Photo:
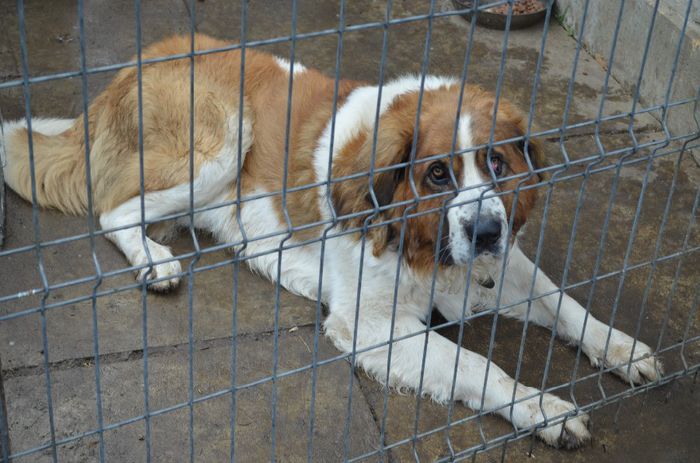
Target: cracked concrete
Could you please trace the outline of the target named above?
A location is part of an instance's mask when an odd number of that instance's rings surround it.
[[[188,459],[191,414],[196,461],[221,461],[229,458],[232,419],[236,457],[244,461],[268,460],[272,455],[272,396],[277,388],[276,459],[293,461],[306,460],[314,376],[305,367],[313,361],[317,304],[281,291],[278,345],[280,379],[273,383],[264,380],[273,373],[275,287],[241,267],[235,316],[237,335],[233,338],[233,270],[230,264],[194,274],[192,301],[192,353],[190,357],[187,278],[174,294],[145,296],[147,325],[144,331],[144,298],[139,288],[118,291],[134,281],[128,271],[101,280],[94,310],[89,297],[96,283],[91,241],[86,238],[44,247],[41,253],[49,285],[61,287],[48,292],[45,317],[39,312],[41,292],[0,303],[0,315],[25,314],[0,321],[0,353],[12,452],[23,452],[50,442],[42,324],[45,320],[54,422],[58,440],[97,429],[96,352],[99,363],[104,450],[107,461],[144,461],[146,452],[144,369],[147,365],[151,455],[156,462]],[[620,328],[661,349],[668,375],[700,363],[699,326],[692,305],[700,278],[700,268],[693,263],[700,241],[698,226],[690,228],[692,206],[700,180],[700,169],[687,154],[679,161],[675,143],[666,143],[654,111],[629,118],[632,95],[613,80],[601,111],[600,99],[606,73],[594,58],[582,53],[571,94],[569,114],[564,115],[576,43],[557,23],[550,24],[533,114],[536,129],[556,129],[564,125],[615,116],[599,125],[598,138],[592,124],[566,131],[561,143],[558,131],[544,137],[550,163],[572,162],[553,178],[540,264],[555,281],[562,281],[579,192],[583,192],[567,280],[572,296],[591,305],[592,313]],[[413,461],[413,432],[428,433],[416,442],[415,456],[430,462],[470,448],[513,431],[507,421],[491,416],[468,420],[476,413],[456,403],[451,420],[464,420],[447,431],[433,432],[447,423],[448,407],[385,389],[361,372],[353,372],[322,334],[319,341],[312,456],[319,462],[359,456],[387,445],[392,448],[370,460]],[[692,461],[699,452],[699,403],[690,377],[593,411],[593,443],[577,451],[558,451],[527,437],[479,454],[476,461],[595,461]],[[524,338],[521,323],[497,318],[493,360],[512,375],[521,363],[520,378],[526,385],[567,385],[576,369],[575,398],[582,406],[625,391],[628,386],[606,374],[599,379],[584,358],[577,366],[576,351],[558,340],[551,344],[551,367],[545,375],[545,361],[550,350],[550,331],[530,326]],[[32,76],[79,70],[79,38],[76,3],[68,0],[26,1],[29,65]],[[89,67],[128,61],[135,52],[135,18],[132,1],[85,2],[86,57]],[[542,36],[541,26],[510,33],[503,75],[503,95],[528,109]],[[459,75],[470,24],[457,16],[434,19],[428,72]],[[340,76],[376,82],[379,75],[382,28],[345,32]],[[420,70],[428,24],[423,19],[391,26],[385,73],[388,78]],[[32,85],[31,109],[34,116],[77,117],[82,108],[80,79],[60,79]],[[143,42],[190,30],[189,2],[155,0],[142,3]],[[503,32],[476,29],[468,79],[495,90],[503,46]],[[0,298],[42,287],[34,250],[0,255]],[[240,8],[237,2],[210,0],[194,2],[196,30],[232,40],[240,39]],[[15,1],[0,0],[0,83],[21,78]],[[285,36],[291,32],[291,10],[266,0],[249,4],[249,41]],[[32,207],[8,191],[5,253],[34,243]],[[296,59],[333,75],[337,35],[296,41]],[[337,28],[338,12],[335,2],[299,1],[297,33]],[[59,240],[87,232],[87,220],[43,210],[39,215],[41,241]],[[100,454],[100,435],[92,434],[57,446],[60,461],[96,461]],[[366,0],[346,4],[346,26],[384,20],[386,2]],[[493,316],[475,318],[464,326],[464,346],[483,354],[488,351]],[[93,247],[103,273],[126,268],[123,257],[100,236]],[[5,119],[23,117],[22,88],[0,89],[0,108]],[[653,257],[669,192],[673,194],[657,256],[669,256],[693,248],[691,255],[659,261],[650,277],[648,262]],[[541,200],[522,246],[534,258],[545,205]],[[393,19],[428,13],[428,3],[394,1]],[[628,155],[621,167],[607,236],[600,234],[621,155]],[[110,71],[88,76],[89,97],[94,97],[115,74]],[[221,251],[204,255],[195,266],[199,269],[231,259],[229,252]],[[620,153],[601,162],[583,184],[580,175],[600,154],[600,149]],[[192,238],[184,233],[171,244],[178,256],[193,251]],[[234,346],[238,391],[232,418],[230,387]],[[291,43],[283,41],[259,48],[288,57]],[[590,280],[601,242],[600,279],[592,291]],[[620,273],[639,206],[627,273]],[[48,449],[12,461],[51,461]],[[629,150],[635,143],[650,146],[657,156],[647,170],[649,149]],[[451,326],[441,332],[456,341],[459,329]],[[198,236],[201,249],[214,245],[207,237]],[[93,318],[96,314],[99,345],[94,345]],[[444,12],[452,3],[442,0],[437,6]],[[194,407],[187,407],[191,381]],[[350,409],[347,446],[345,422]],[[567,398],[568,388],[555,393]]]

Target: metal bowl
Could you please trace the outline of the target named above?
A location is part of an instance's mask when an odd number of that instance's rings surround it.
[[[543,20],[546,15],[546,4],[540,0],[536,0],[543,8],[535,13],[523,14],[513,14],[511,18],[510,29],[518,29],[528,27],[538,23]],[[477,23],[488,28],[504,30],[506,27],[508,15],[480,10],[477,15]],[[455,7],[459,9],[469,9],[473,7],[473,0],[452,0]],[[465,13],[461,15],[470,22],[473,13]]]

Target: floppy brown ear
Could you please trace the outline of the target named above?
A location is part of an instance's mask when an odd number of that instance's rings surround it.
[[[529,159],[534,170],[538,171],[536,173],[537,181],[540,182],[548,178],[548,173],[540,171],[547,166],[543,145],[540,139],[530,138],[526,144],[524,139],[518,142],[521,151],[527,159]]]
[[[367,193],[365,197],[368,207],[375,207],[372,192],[379,207],[391,204],[397,187],[406,175],[407,166],[401,166],[409,161],[412,138],[405,130],[395,131],[384,129],[378,137],[374,167],[375,170],[386,168],[390,169],[375,173],[371,191],[367,182]],[[371,146],[368,147],[369,153],[362,153],[366,156],[371,156]]]
[[[373,146],[373,129],[369,128],[358,136],[357,143],[350,142],[334,164],[334,177],[362,174],[361,176],[336,183],[333,188],[333,202],[337,216],[354,215],[344,222],[344,226],[358,229],[362,227],[364,220],[379,207],[386,206],[396,201],[394,197],[401,182],[405,180],[408,167],[402,164],[409,162],[413,138],[413,126],[415,114],[401,105],[393,104],[380,119],[376,147]],[[381,252],[393,238],[394,234],[391,225],[383,227],[374,227],[370,229],[371,238],[374,242],[374,254]],[[376,224],[400,214],[397,207],[382,212],[373,220]],[[369,174],[374,156],[372,189],[370,189]]]
[[[409,94],[397,99],[380,119],[375,158],[375,169],[390,168],[398,164],[404,164],[409,161],[414,135],[415,115],[417,108],[417,95]],[[406,165],[374,174],[373,190],[379,206],[384,206],[392,202],[396,188],[405,177],[408,169]],[[372,153],[372,139],[368,136],[362,153],[369,169]],[[367,198],[370,206],[375,206],[369,191]]]
[[[541,139],[530,136],[526,144],[525,139],[518,140],[517,147],[535,171],[540,171],[547,166],[544,149]],[[498,112],[504,116],[504,122],[515,124],[515,130],[519,136],[524,137],[528,135],[528,116],[510,102],[504,101],[501,105],[501,110]],[[532,179],[538,182],[545,180],[548,176],[546,172],[536,172]],[[530,124],[529,134],[535,133],[538,131]]]
[[[388,124],[379,132],[375,160],[375,169],[382,168],[390,169],[375,174],[371,191],[369,187],[369,182],[365,183],[367,190],[365,197],[365,209],[372,209],[389,205],[401,199],[395,197],[400,184],[406,177],[408,166],[403,164],[409,162],[412,145],[413,133],[405,127],[396,128]],[[378,257],[395,239],[398,235],[396,228],[398,224],[395,223],[372,229],[369,235],[373,241],[373,254]],[[394,207],[379,213],[374,222],[379,223],[400,215],[400,207]],[[374,192],[374,199],[371,197]]]

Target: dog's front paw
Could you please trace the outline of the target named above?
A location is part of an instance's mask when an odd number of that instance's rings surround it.
[[[565,420],[538,430],[537,435],[548,444],[555,447],[571,449],[579,447],[592,439],[588,428],[590,423],[589,416],[583,412],[576,413],[575,405],[550,394],[545,394],[541,409],[538,402],[536,405],[540,422],[544,423],[546,415],[546,420],[560,419],[563,415],[567,415]]]
[[[638,340],[635,345],[633,338],[621,332],[617,331],[612,334],[605,359],[604,364],[607,367],[613,368],[612,372],[629,382],[637,384],[641,384],[658,380],[663,374],[663,366],[660,360],[654,356],[650,347]],[[594,366],[600,365],[600,358],[594,358],[592,362]],[[635,360],[633,361],[630,365],[630,360]],[[632,351],[634,343],[634,352]]]
[[[145,267],[139,270],[136,278],[139,281],[147,281],[149,291],[165,292],[177,287],[180,280],[179,275],[181,272],[181,263],[175,259],[167,262],[156,264],[151,267]],[[155,243],[150,243],[149,249],[151,256],[151,260],[155,262],[172,259],[173,255],[168,247]],[[144,255],[144,265],[149,261]]]

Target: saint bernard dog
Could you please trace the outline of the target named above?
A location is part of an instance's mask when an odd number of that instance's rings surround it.
[[[93,207],[102,228],[152,290],[163,291],[178,285],[182,265],[161,242],[168,230],[158,224],[149,226],[149,236],[144,239],[139,225],[143,214],[148,222],[180,213],[179,224],[189,226],[190,191],[195,209],[194,225],[222,243],[247,243],[239,250],[251,268],[294,293],[324,302],[330,310],[324,324],[325,333],[342,352],[351,353],[368,374],[391,386],[419,390],[439,402],[458,399],[471,408],[497,413],[521,429],[531,429],[551,446],[577,447],[589,439],[588,416],[570,402],[515,382],[502,369],[424,326],[434,305],[448,321],[460,321],[474,311],[498,308],[501,314],[554,329],[561,338],[581,346],[593,365],[604,365],[632,384],[653,381],[661,376],[661,365],[648,346],[594,318],[562,291],[520,251],[516,239],[536,201],[536,188],[526,188],[541,181],[542,151],[534,140],[526,141],[526,118],[507,101],[500,101],[492,134],[495,96],[470,84],[461,91],[458,79],[429,76],[423,79],[405,76],[379,87],[348,80],[335,81],[308,67],[247,49],[243,76],[239,49],[195,56],[193,115],[191,114],[189,57],[143,65],[140,98],[137,68],[124,68],[88,108],[89,140],[84,139],[84,116],[69,120],[35,119],[4,124],[3,160],[7,185],[31,201],[30,145],[33,156],[37,203],[72,214],[85,214],[88,206],[85,150],[88,145]],[[190,53],[190,37],[171,37],[145,49],[143,59]],[[196,50],[219,49],[228,44],[203,35],[196,35]],[[190,136],[193,142],[194,177],[190,186]],[[289,78],[293,78],[292,102],[288,104]],[[142,151],[144,193],[140,197]],[[322,251],[324,237],[322,286],[319,282]],[[333,99],[337,90],[337,111],[333,120]],[[239,188],[242,200],[239,211],[235,203]],[[485,144],[513,139],[488,149]]]

